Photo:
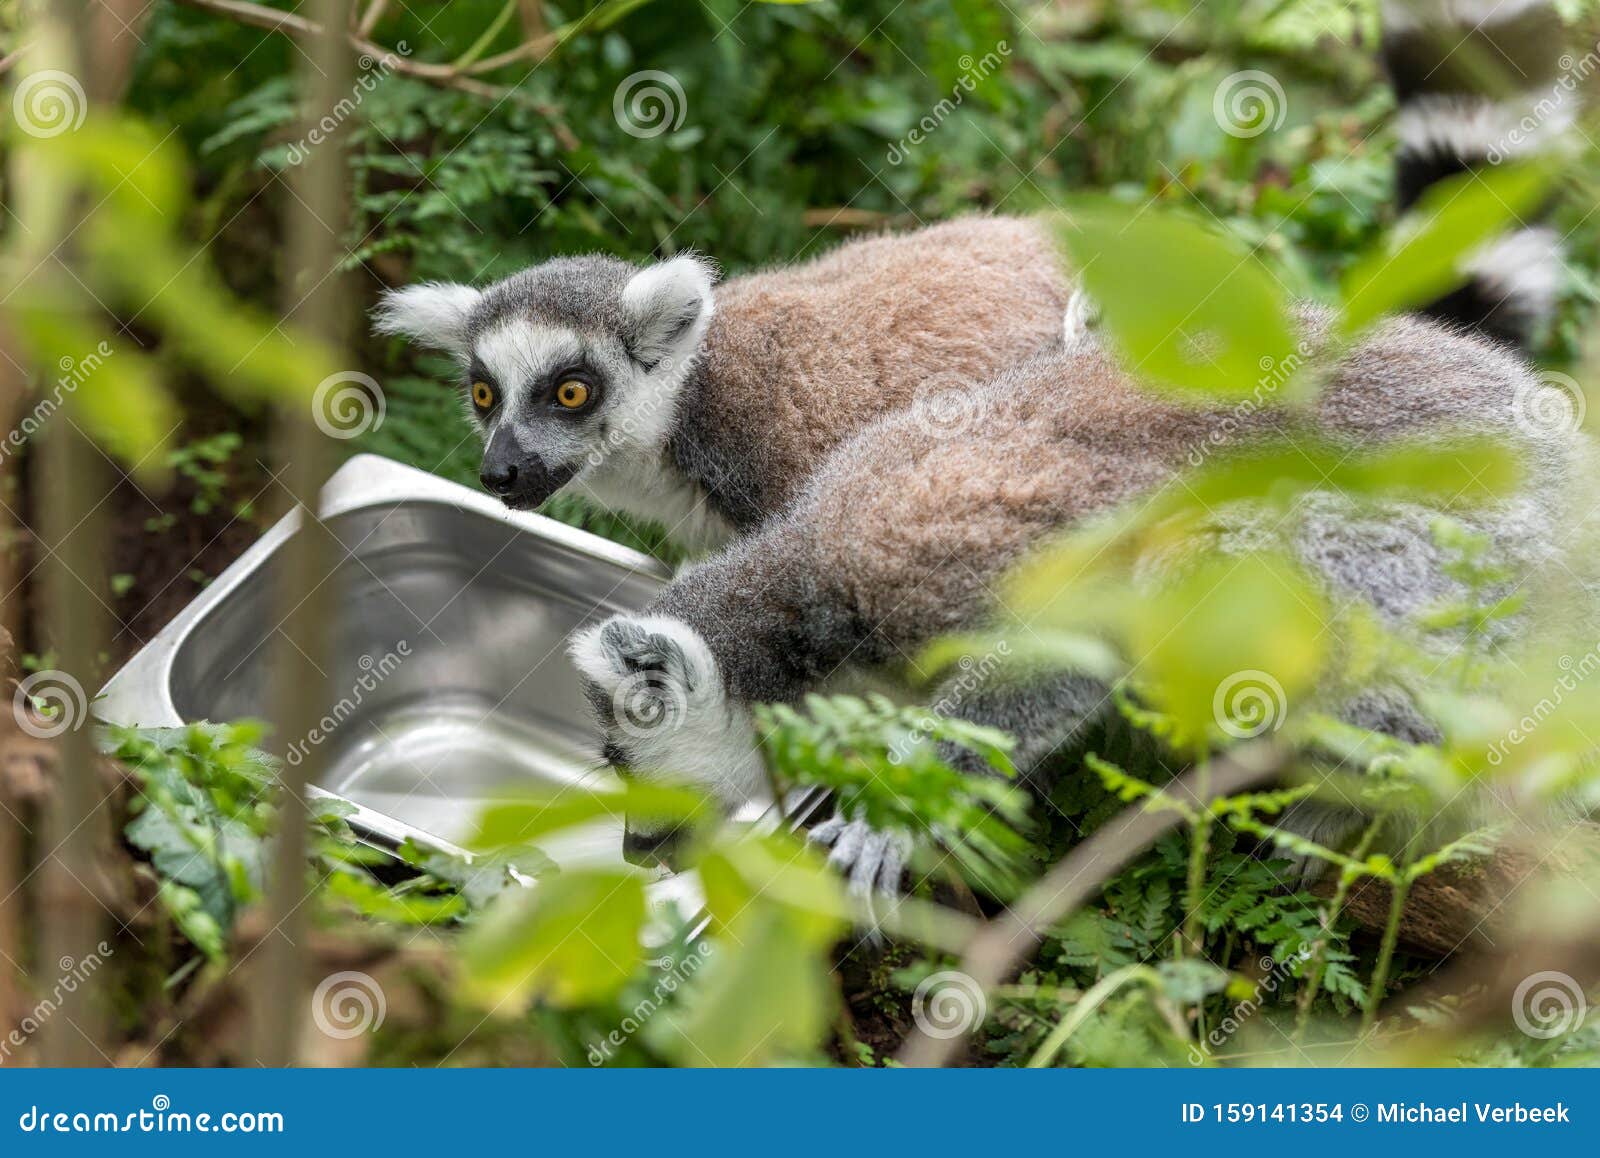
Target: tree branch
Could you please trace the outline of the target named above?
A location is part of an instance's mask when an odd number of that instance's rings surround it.
[[[1115,874],[1183,820],[1173,809],[1152,810],[1142,806],[1130,808],[1073,849],[1026,892],[1006,913],[982,926],[970,942],[959,967],[986,993],[1004,981],[1031,954],[1047,930],[1091,899]],[[1268,741],[1259,741],[1237,748],[1204,769],[1193,769],[1174,782],[1167,792],[1199,802],[1239,793],[1280,775],[1288,760],[1285,748]],[[901,1048],[897,1059],[906,1066],[925,1067],[949,1064],[965,1037],[932,1038],[919,1027]],[[1200,786],[1202,776],[1210,781],[1203,795]]]
[[[394,71],[436,86],[494,101],[515,100],[535,110],[548,120],[560,146],[569,151],[577,149],[581,143],[565,122],[558,107],[532,98],[517,88],[490,84],[476,79],[453,66],[411,60],[366,38],[385,8],[385,0],[374,0],[356,29],[345,36],[353,50],[377,58]],[[320,22],[244,0],[177,0],[187,6],[220,15],[251,26],[288,35],[321,36],[326,31]],[[478,62],[465,71],[475,75],[528,56],[546,54],[559,38],[552,32],[507,52]]]

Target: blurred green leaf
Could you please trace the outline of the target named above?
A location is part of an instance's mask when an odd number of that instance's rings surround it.
[[[1235,560],[1210,560],[1152,598],[1141,608],[1130,643],[1140,684],[1192,737],[1203,737],[1213,725],[1238,738],[1281,727],[1294,700],[1310,688],[1321,668],[1325,651],[1328,613],[1321,595],[1299,571],[1286,562],[1258,553]]]
[[[1347,335],[1359,332],[1384,315],[1419,307],[1446,294],[1465,280],[1463,261],[1505,229],[1523,225],[1545,197],[1553,173],[1549,163],[1527,163],[1474,171],[1434,185],[1380,247],[1361,258],[1348,270],[1343,283],[1344,304],[1338,327]]]
[[[638,967],[642,958],[640,935],[646,913],[644,883],[638,875],[624,871],[595,869],[562,873],[528,889],[507,891],[464,938],[461,947],[469,991],[485,1005],[517,1011],[539,998],[559,1007],[592,1004],[616,995]]]
[[[793,931],[808,945],[824,949],[842,934],[851,915],[836,875],[829,871],[822,856],[806,842],[781,832],[729,842],[704,856],[698,865],[708,911],[718,932],[731,933],[737,929],[753,905],[778,905],[788,911]]]
[[[619,822],[630,816],[664,823],[696,821],[716,813],[714,805],[698,792],[670,785],[633,780],[622,782],[615,790],[602,792],[573,788],[499,801],[487,807],[480,818],[478,831],[469,843],[474,849],[493,849],[528,845],[547,835],[601,821]]]
[[[1186,215],[1148,207],[1140,209],[1106,199],[1075,201],[1058,233],[1088,293],[1101,310],[1105,326],[1124,355],[1131,373],[1142,379],[1196,394],[1245,397],[1258,387],[1262,365],[1281,365],[1296,349],[1285,293],[1267,272],[1238,244]]]
[[[653,1041],[680,1064],[693,1067],[754,1067],[816,1049],[828,1024],[833,998],[824,958],[795,927],[793,914],[780,907],[760,904],[739,921],[736,938],[720,939],[707,964],[695,974],[679,1008],[647,1027]]]

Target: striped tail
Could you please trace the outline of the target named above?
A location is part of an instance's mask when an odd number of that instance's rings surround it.
[[[1397,96],[1397,182],[1400,207],[1408,210],[1433,184],[1451,176],[1533,156],[1561,145],[1578,112],[1579,88],[1561,19],[1550,0],[1383,0],[1383,57]],[[1468,259],[1466,283],[1421,311],[1527,350],[1543,332],[1565,280],[1561,239],[1551,226],[1535,223],[1507,232]]]

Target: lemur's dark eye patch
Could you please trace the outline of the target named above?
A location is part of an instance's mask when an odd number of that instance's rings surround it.
[[[484,380],[475,380],[471,386],[471,398],[474,405],[480,412],[486,412],[494,407],[497,395],[494,389]]]

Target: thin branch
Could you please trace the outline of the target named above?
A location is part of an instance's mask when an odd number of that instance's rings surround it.
[[[981,927],[968,946],[959,968],[987,993],[1006,980],[1037,946],[1046,931],[1088,901],[1118,872],[1163,835],[1185,821],[1174,809],[1152,810],[1139,806],[1128,809],[1073,849],[1026,892],[1008,912]],[[1239,748],[1212,762],[1206,770],[1191,770],[1166,791],[1199,801],[1236,794],[1280,775],[1288,759],[1284,749],[1271,741],[1258,741]],[[928,1035],[918,1028],[897,1055],[902,1064],[915,1067],[947,1065],[964,1041],[963,1035],[940,1039]],[[1202,775],[1209,778],[1208,790],[1203,795],[1199,786]]]
[[[243,0],[179,0],[190,6],[224,15],[239,22],[273,31],[320,35],[323,31],[319,24],[289,12],[277,10]]]
[[[369,38],[373,30],[388,8],[388,0],[372,0],[361,17],[356,30],[358,37]]]
[[[580,141],[565,122],[558,107],[530,97],[515,87],[494,85],[474,79],[452,65],[413,61],[368,39],[368,17],[375,24],[374,8],[381,14],[382,0],[375,0],[357,30],[346,35],[347,42],[358,52],[383,61],[387,68],[430,84],[492,101],[516,100],[548,119],[559,144],[567,151],[578,149]],[[251,26],[285,34],[316,37],[324,34],[324,26],[319,22],[243,0],[177,0],[187,6],[224,16]],[[499,57],[477,62],[466,71],[474,75],[491,70],[487,66],[499,67],[511,53],[502,53]],[[560,37],[552,33],[521,46],[531,53],[542,50],[546,42]]]

